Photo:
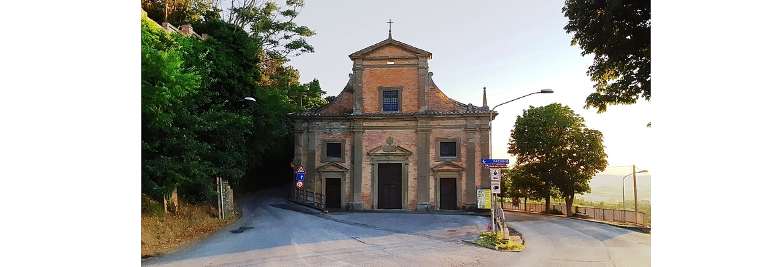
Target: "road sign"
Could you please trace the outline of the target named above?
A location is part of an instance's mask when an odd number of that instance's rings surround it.
[[[305,170],[303,166],[301,164],[297,170],[297,173],[305,173]]]
[[[305,179],[305,173],[297,173],[296,176],[296,181],[304,181]]]
[[[304,183],[303,181],[297,181],[296,183],[296,187],[299,188],[299,189],[303,187]]]
[[[507,159],[483,159],[481,160],[482,164],[509,164],[509,160]]]
[[[491,192],[494,194],[499,194],[500,192],[500,181],[491,180]]]
[[[477,208],[480,209],[491,209],[491,190],[489,189],[477,189]]]
[[[507,165],[505,164],[485,164],[483,165],[489,168],[507,168]]]
[[[501,169],[499,168],[490,168],[490,172],[491,180],[494,181],[500,181]]]

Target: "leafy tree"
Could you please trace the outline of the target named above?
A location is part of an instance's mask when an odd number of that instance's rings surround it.
[[[208,146],[196,140],[192,128],[193,115],[188,111],[183,99],[196,93],[200,82],[200,76],[184,68],[181,56],[181,46],[160,28],[146,20],[142,20],[142,39],[141,46],[142,74],[141,78],[142,94],[141,116],[142,120],[142,191],[156,198],[169,197],[174,189],[187,182],[193,172],[199,172],[199,153]]]
[[[327,101],[322,97],[326,92],[322,91],[318,80],[315,78],[312,82],[301,85],[293,86],[289,87],[286,94],[291,105],[297,106],[301,109],[298,111],[316,108],[326,105]]]
[[[328,103],[331,103],[336,100],[337,96],[328,96],[323,99]]]
[[[511,135],[508,152],[517,157],[518,164],[533,176],[539,177],[541,188],[552,188],[566,201],[567,215],[573,215],[572,206],[575,194],[581,194],[590,192],[589,181],[596,173],[605,169],[607,165],[607,156],[602,145],[603,135],[597,130],[585,128],[584,119],[572,111],[569,107],[556,103],[541,107],[532,107],[523,111],[523,115],[518,117]],[[546,196],[546,201],[549,211],[549,201],[553,193],[539,191]]]
[[[586,99],[585,108],[598,108],[598,113],[606,112],[607,105],[628,104],[634,104],[639,97],[643,98],[649,102],[651,95],[650,0],[631,1],[623,0],[567,0],[562,11],[569,21],[564,28],[567,33],[574,33],[571,45],[579,45],[583,51],[581,55],[594,54],[594,61],[588,70],[588,74],[595,83],[596,92],[589,95]]]
[[[218,7],[218,0],[141,0],[141,6],[148,14],[149,18],[155,21],[162,22],[166,21],[176,25],[190,24],[195,22],[218,18],[221,11]]]
[[[276,1],[268,0],[232,0],[227,17],[227,22],[246,30],[251,36],[258,39],[262,52],[262,61],[285,61],[290,56],[296,56],[301,54],[314,52],[313,47],[307,43],[304,37],[314,36],[314,31],[305,26],[299,26],[293,21],[299,14],[304,5],[304,0],[286,0],[284,6],[277,5]]]
[[[183,5],[173,9],[178,21],[191,23],[195,31],[210,35],[206,40],[174,34],[168,35],[152,21],[142,22],[142,133],[142,191],[158,196],[168,196],[174,188],[187,200],[193,202],[208,201],[214,194],[214,178],[218,176],[230,182],[238,192],[260,188],[273,177],[286,178],[292,156],[293,137],[290,131],[292,123],[285,117],[288,113],[324,105],[323,93],[317,80],[300,85],[298,71],[286,64],[289,60],[286,54],[264,47],[263,32],[257,31],[252,34],[237,26],[206,15],[203,10],[215,11],[211,8],[197,9],[214,1],[206,0],[178,1],[168,0],[169,4]],[[161,0],[144,0],[141,5],[160,6]],[[254,97],[257,102],[238,102],[245,97]],[[191,11],[200,15],[183,19]],[[276,10],[286,17],[297,15]],[[302,6],[302,1],[290,1],[290,3]]]
[[[556,196],[550,186],[546,186],[538,177],[529,172],[525,166],[515,165],[513,168],[506,170],[506,179],[508,182],[510,188],[515,191],[510,194],[514,198],[523,198],[526,203],[528,199],[535,200],[540,200],[545,199],[549,201],[549,196]]]

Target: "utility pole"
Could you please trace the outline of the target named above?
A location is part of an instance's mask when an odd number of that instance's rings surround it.
[[[637,195],[636,176],[636,170],[635,165],[632,165],[633,169],[632,171],[633,175],[634,191],[635,212],[635,221],[637,220],[638,216],[638,208]],[[638,221],[637,222],[638,224]]]

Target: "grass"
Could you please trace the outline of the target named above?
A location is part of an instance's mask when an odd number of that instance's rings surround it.
[[[223,228],[237,218],[237,216],[227,219],[219,219],[215,208],[207,206],[193,205],[186,203],[181,203],[176,213],[164,213],[161,204],[142,195],[141,234],[141,255],[142,259],[168,253],[192,243],[213,233]]]

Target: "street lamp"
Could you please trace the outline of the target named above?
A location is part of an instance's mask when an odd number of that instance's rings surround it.
[[[493,129],[492,128],[493,114],[495,109],[500,106],[517,100],[526,97],[530,95],[542,93],[553,93],[555,92],[551,89],[541,89],[540,91],[527,94],[517,98],[501,103],[495,106],[491,109],[491,118],[489,121],[490,137],[489,144],[490,142],[489,152],[491,159],[492,157],[492,133]],[[487,89],[484,86],[483,89]]]
[[[517,98],[501,103],[495,106],[491,110],[490,115],[491,117],[489,121],[489,153],[491,159],[492,157],[492,133],[493,129],[492,128],[493,114],[495,109],[500,106],[534,94],[543,93],[553,93],[553,89],[541,89],[540,91],[527,94]],[[494,215],[495,205],[494,196],[496,195],[491,192],[491,209],[494,209],[491,213],[491,222],[493,225],[494,232],[496,228],[494,223],[496,223]],[[483,90],[487,89],[483,86]]]
[[[219,195],[218,204],[219,205],[218,210],[220,217],[220,219],[224,219],[224,202],[223,185],[221,177],[218,176],[217,178],[216,176],[218,195]],[[252,97],[243,97],[245,98],[233,101],[234,105],[237,104],[243,104],[249,102],[251,102],[256,103],[256,99]],[[227,99],[225,102],[227,103]]]

